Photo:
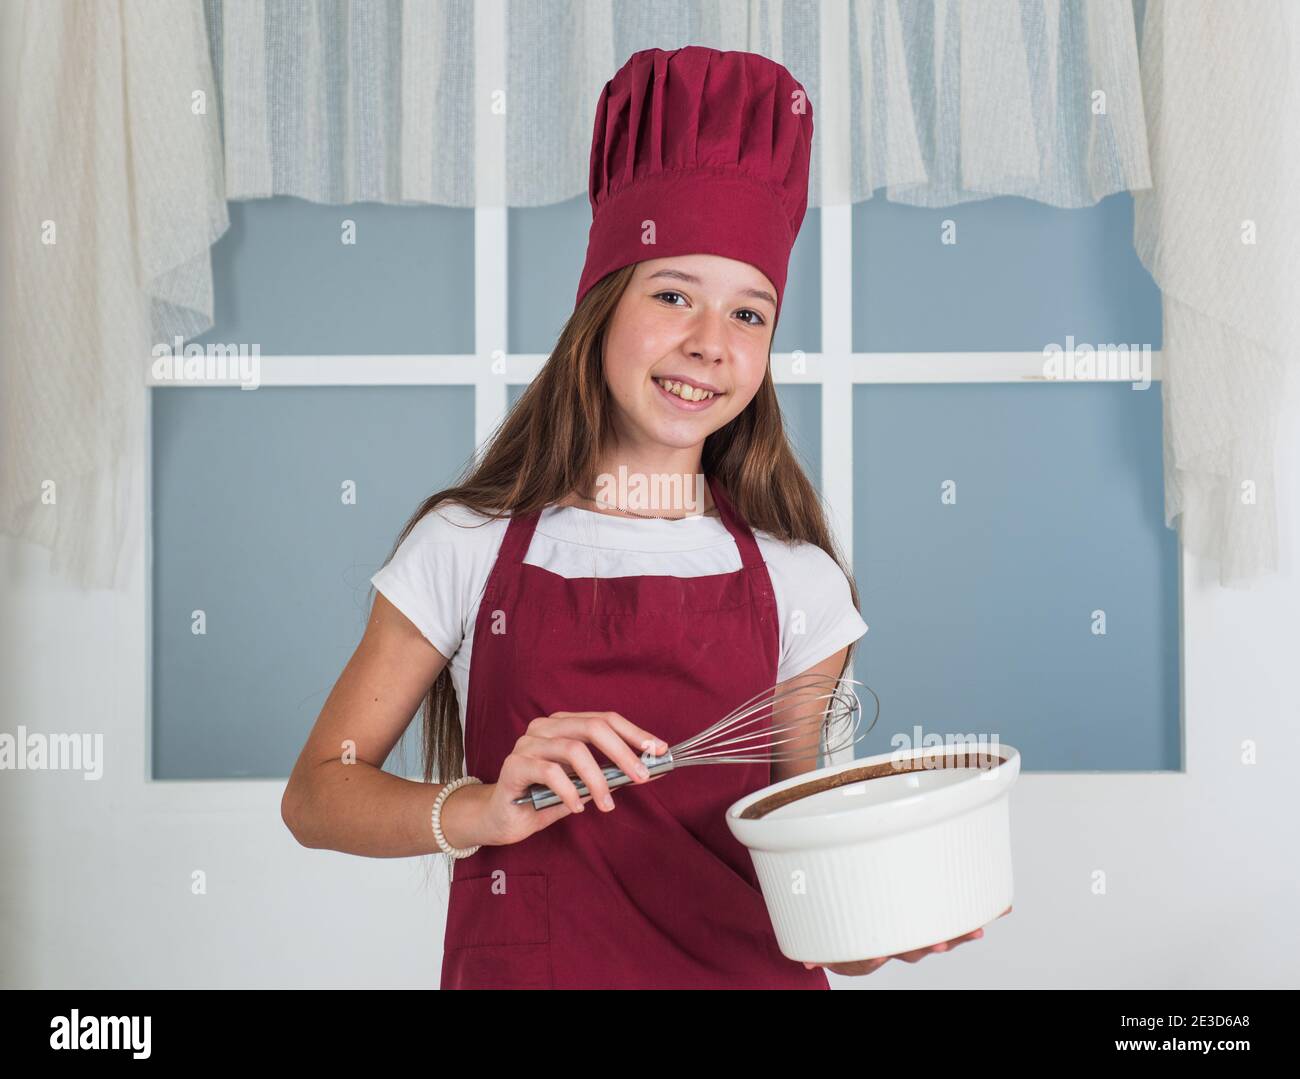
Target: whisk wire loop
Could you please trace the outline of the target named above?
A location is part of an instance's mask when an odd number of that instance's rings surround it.
[[[806,673],[771,689],[757,693],[719,721],[670,748],[664,756],[642,758],[652,776],[684,765],[791,761],[815,759],[823,753],[833,754],[857,743],[873,728],[879,713],[879,700],[874,691],[857,680]],[[532,803],[537,810],[562,801],[551,789],[534,783],[527,794],[513,800],[515,805]],[[853,686],[863,686],[876,699],[876,715],[864,730],[861,725],[861,704]],[[610,788],[631,783],[631,777],[613,765],[602,770]],[[581,798],[590,794],[585,783],[574,775],[573,780]],[[799,750],[777,748],[802,743],[807,747]]]

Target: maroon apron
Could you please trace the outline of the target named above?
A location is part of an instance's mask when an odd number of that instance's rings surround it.
[[[684,766],[650,781],[613,790],[615,809],[607,814],[589,800],[583,813],[567,816],[518,843],[486,847],[454,864],[442,966],[441,988],[830,988],[825,973],[781,955],[748,852],[729,832],[723,815],[732,802],[770,783],[770,763]],[[778,614],[770,578],[752,532],[710,476],[710,487],[724,523],[736,542],[744,565],[736,572],[697,577],[566,578],[524,562],[540,513],[512,517],[485,589],[475,626],[466,712],[466,773],[492,783],[530,721],[557,711],[615,711],[672,745],[700,731],[776,682],[779,653]],[[589,746],[600,765],[609,763],[599,748]]]

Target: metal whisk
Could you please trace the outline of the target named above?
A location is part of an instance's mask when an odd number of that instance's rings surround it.
[[[830,754],[857,743],[870,731],[879,715],[879,699],[870,687],[864,687],[876,700],[876,714],[867,730],[861,730],[861,704],[852,686],[864,684],[851,679],[807,674],[754,696],[718,722],[669,749],[662,757],[646,753],[641,758],[652,777],[685,765],[787,761],[814,759],[822,752]],[[561,798],[549,788],[535,783],[529,793],[513,800],[513,804],[531,804],[538,810],[561,803]],[[634,782],[621,768],[610,765],[602,770],[610,789]],[[580,797],[591,794],[581,777],[571,776]]]

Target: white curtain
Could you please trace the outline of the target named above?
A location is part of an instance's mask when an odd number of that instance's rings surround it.
[[[210,246],[227,227],[212,77],[200,0],[103,0],[92,5],[72,0],[1,4],[0,142],[5,148],[0,198],[0,531],[49,547],[52,569],[83,587],[123,587],[143,513],[131,463],[143,438],[148,357],[152,343],[204,331],[212,322]]]
[[[888,199],[933,207],[1010,193],[1065,207],[1091,206],[1105,195],[1150,185],[1132,6],[1123,0],[851,0],[849,40],[853,145],[850,190],[827,189],[814,154],[809,205],[862,201],[883,186]],[[287,194],[322,203],[369,201],[473,206],[475,201],[474,20],[472,0],[379,0],[306,5],[295,0],[207,0],[207,12],[224,107],[227,192],[234,200]],[[814,0],[725,0],[641,5],[580,0],[513,0],[505,9],[506,203],[512,206],[546,205],[585,194],[595,103],[605,82],[636,49],[696,44],[761,52],[783,63],[806,87],[816,109],[821,96],[819,4]]]
[[[0,530],[49,545],[82,582],[108,583],[135,513],[124,512],[114,467],[138,421],[148,343],[209,328],[212,308],[208,247],[227,226],[223,200],[292,195],[319,202],[474,204],[476,87],[473,0],[138,0],[23,2],[3,6],[17,40],[2,108],[19,151],[3,205],[4,381],[0,420]],[[1288,79],[1294,5],[1268,0],[1239,5],[1150,0],[1141,67],[1130,0],[849,0],[850,148],[848,190],[828,189],[815,154],[808,201],[813,207],[875,196],[932,207],[1011,193],[1062,207],[1088,206],[1121,189],[1136,192],[1138,252],[1165,292],[1166,517],[1197,551],[1220,559],[1226,580],[1276,566],[1271,462],[1279,354],[1294,277],[1294,190],[1284,189],[1296,112],[1276,99]],[[542,206],[585,193],[592,116],[600,88],[633,50],[694,43],[759,51],[782,62],[822,101],[819,8],[815,0],[727,0],[639,5],[588,0],[514,0],[505,7],[506,203]],[[1217,241],[1228,217],[1258,222],[1259,244],[1229,252]],[[1239,477],[1253,480],[1257,499],[1248,511],[1230,498]],[[58,224],[58,244],[41,245],[38,221]],[[208,92],[208,111],[190,111],[194,92]],[[45,503],[46,480],[57,480],[57,505]]]
[[[1278,498],[1274,456],[1281,403],[1294,375],[1300,314],[1300,5],[1292,0],[1261,0],[1227,5],[1208,0],[1149,0],[1143,28],[1141,64],[1155,186],[1135,199],[1135,247],[1162,291],[1166,521],[1178,521],[1186,548],[1218,560],[1220,583],[1236,587],[1278,566]],[[1285,495],[1294,500],[1298,488],[1292,475]]]
[[[933,208],[999,195],[1015,195],[1062,207],[1086,207],[1117,191],[1147,188],[1150,182],[1133,10],[1129,0],[956,0],[855,0],[852,6],[853,154],[851,202],[867,199],[882,186],[889,200]]]

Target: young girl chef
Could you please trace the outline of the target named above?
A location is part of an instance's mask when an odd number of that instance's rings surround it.
[[[790,253],[805,212],[813,121],[808,96],[785,68],[757,54],[692,47],[637,52],[603,89],[597,107],[590,167],[591,231],[575,308],[549,360],[460,483],[427,499],[408,523],[388,564],[371,579],[379,592],[366,633],[326,704],[285,794],[285,817],[303,843],[373,856],[406,856],[441,851],[454,860],[442,970],[442,988],[828,988],[823,969],[786,959],[778,948],[749,854],[728,832],[723,813],[733,800],[818,762],[691,767],[648,780],[638,754],[665,751],[758,694],[803,673],[843,674],[852,645],[867,629],[813,489],[787,443],[768,361]],[[425,784],[384,773],[381,766],[425,695]],[[554,788],[564,802],[541,811],[512,803],[534,783]],[[671,475],[685,497],[655,504],[635,499]],[[612,798],[597,753],[635,777]],[[868,973],[885,960],[831,966],[841,973]],[[341,766],[336,748],[347,739],[356,745],[356,762]],[[569,776],[575,773],[593,794],[582,800]]]

